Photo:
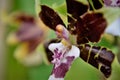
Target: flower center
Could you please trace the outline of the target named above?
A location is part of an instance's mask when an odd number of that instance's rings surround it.
[[[52,55],[53,59],[52,63],[55,64],[59,65],[60,64],[62,59],[63,59],[64,55],[64,53],[67,51],[58,50],[60,49],[56,48],[54,49],[54,53],[53,57]]]

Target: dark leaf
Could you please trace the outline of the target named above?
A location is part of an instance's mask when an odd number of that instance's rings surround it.
[[[100,69],[100,70],[105,76],[106,77],[108,78],[111,74],[112,68],[111,70],[111,65],[113,61],[115,56],[114,55],[112,52],[113,51],[108,50],[105,48],[95,46],[91,46],[87,44],[83,45],[85,46],[78,46],[80,50],[81,51],[80,56],[83,60],[87,62],[93,66],[99,69]]]
[[[45,25],[46,25],[50,28],[54,30],[56,30],[56,26],[59,24],[63,25],[64,26],[65,26],[62,20],[56,12],[52,9],[44,5],[42,5],[41,8],[42,9],[40,13],[39,14],[40,19],[41,18]]]

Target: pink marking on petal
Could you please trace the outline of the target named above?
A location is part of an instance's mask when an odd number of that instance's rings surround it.
[[[71,64],[75,57],[73,56],[68,56],[67,58],[66,56],[67,62],[66,63],[62,63],[57,67],[55,67],[56,63],[54,66],[52,73],[53,74],[55,75],[55,78],[64,78],[66,73],[67,73],[69,69]]]

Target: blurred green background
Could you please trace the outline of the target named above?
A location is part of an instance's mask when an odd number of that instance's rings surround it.
[[[52,66],[53,65],[47,65],[44,63],[43,63],[40,65],[33,67],[26,67],[21,64],[15,59],[14,59],[13,55],[14,49],[15,51],[16,46],[10,46],[5,43],[6,36],[8,35],[8,34],[13,28],[4,24],[1,23],[0,29],[5,32],[0,32],[2,33],[0,34],[4,33],[2,37],[0,37],[1,39],[0,44],[1,42],[0,49],[1,47],[0,58],[1,58],[0,65],[0,80],[47,80],[50,74],[51,74]],[[65,78],[65,80],[105,80],[102,73],[97,70],[97,69],[86,63],[81,59],[77,59],[73,64],[70,71],[68,73]],[[19,11],[25,12],[29,14],[36,15],[35,6],[35,1],[33,0],[0,0],[0,5],[3,6],[0,11],[2,12],[7,11],[9,13]],[[96,45],[104,46],[111,49],[117,56],[118,51],[120,48],[115,44],[113,43],[115,42],[114,40],[112,44],[111,41],[111,39],[110,40],[105,38],[102,38],[101,42],[98,44]],[[120,66],[116,58],[112,66],[113,68],[112,76],[107,80],[120,80]],[[57,5],[60,5],[66,1],[62,0],[41,0],[41,3],[46,4],[50,6],[52,6],[56,8]],[[58,11],[64,14],[65,13],[65,9],[57,8]],[[55,5],[51,5],[54,3],[56,3]],[[114,38],[113,36],[112,39],[113,37],[112,41]],[[118,38],[117,38],[118,40],[120,39]]]

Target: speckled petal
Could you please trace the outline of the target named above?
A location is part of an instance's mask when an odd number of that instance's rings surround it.
[[[80,53],[80,50],[75,46],[71,46],[70,50],[67,46],[66,46],[61,43],[53,43],[49,45],[49,49],[53,52],[54,56],[53,54],[53,58],[52,62],[54,65],[51,76],[50,75],[49,80],[64,80],[64,78],[66,74],[70,68],[71,65],[74,60],[78,57],[79,57]]]

